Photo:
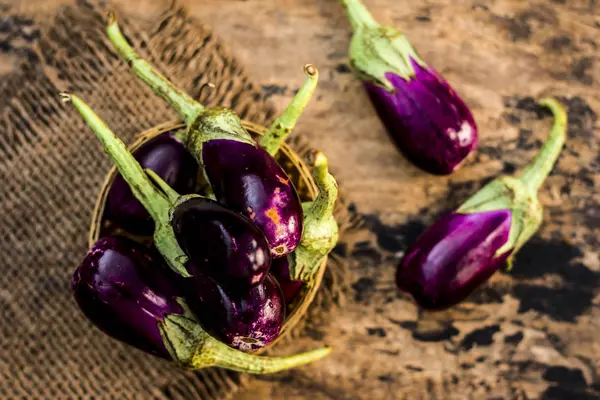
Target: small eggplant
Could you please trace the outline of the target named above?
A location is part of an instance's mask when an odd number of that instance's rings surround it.
[[[418,304],[425,309],[443,309],[462,301],[477,287],[489,279],[505,262],[511,251],[497,252],[507,243],[511,226],[511,212],[507,209],[469,214],[451,213],[440,218],[407,250],[397,271],[396,282],[400,289],[412,294]]]
[[[177,301],[178,293],[173,280],[174,275],[161,261],[160,255],[154,255],[141,245],[130,239],[123,237],[105,237],[96,242],[74,274],[72,280],[72,287],[76,301],[87,318],[108,335],[151,354],[167,359],[171,358],[162,338],[158,323],[170,314],[183,314],[184,310]]]
[[[290,253],[296,248],[302,235],[303,225],[302,210],[299,198],[289,178],[272,157],[291,130],[311,96],[317,81],[317,70],[311,66],[304,67],[309,78],[282,116],[278,118],[261,142],[265,145],[266,151],[259,147],[242,125],[238,116],[230,109],[219,107],[207,109],[169,81],[136,53],[122,34],[115,18],[111,15],[107,29],[108,37],[117,51],[138,77],[142,80],[158,95],[167,101],[183,118],[187,126],[184,143],[205,170],[207,180],[211,185],[218,201],[249,217],[263,230],[274,257],[280,257]]]
[[[132,153],[142,168],[150,169],[163,179],[168,185],[181,194],[194,193],[199,167],[197,162],[181,141],[177,139],[173,133],[168,132],[160,135],[143,144]],[[108,216],[116,223],[130,232],[139,235],[151,235],[154,230],[154,221],[146,209],[134,195],[128,184],[121,175],[117,174],[110,188],[107,200],[107,208]]]
[[[508,264],[508,269],[512,269],[512,261],[519,250],[538,229],[542,221],[542,207],[537,198],[537,192],[555,164],[566,138],[567,115],[563,107],[554,98],[543,99],[541,104],[551,110],[555,118],[554,125],[547,140],[538,155],[527,167],[519,178],[504,176],[497,178],[482,188],[455,211],[442,217],[426,230],[407,250],[397,269],[396,282],[400,289],[412,294],[418,304],[424,309],[439,310],[448,308],[462,301],[499,269]]]
[[[277,257],[285,256],[296,248],[301,238],[303,223],[302,205],[291,180],[273,158],[263,149],[257,145],[230,140],[217,140],[206,141],[202,147],[203,161],[208,179],[218,200],[231,209],[243,213],[261,228],[268,240],[272,256]]]
[[[423,170],[433,174],[442,175],[450,174],[459,167],[466,158],[476,147],[478,142],[477,127],[471,112],[461,98],[435,70],[424,62],[403,34],[394,28],[378,24],[360,0],[340,0],[344,6],[354,31],[349,50],[350,62],[358,78],[362,80],[372,102],[393,141],[402,153],[414,164]]]
[[[270,272],[276,279],[282,291],[286,306],[286,310],[289,310],[289,306],[295,301],[305,284],[302,280],[296,280],[291,277],[290,263],[287,257],[274,259],[270,271]]]
[[[279,284],[269,273],[262,282],[250,288],[242,289],[228,289],[219,285],[216,281],[201,273],[196,273],[193,278],[187,278],[187,289],[192,296],[186,296],[191,310],[198,318],[204,329],[214,337],[233,348],[248,352],[264,347],[273,341],[278,335],[285,318],[285,305]]]
[[[171,221],[177,241],[190,260],[187,265],[188,272],[194,276],[198,273],[206,274],[225,287],[247,287],[257,285],[263,280],[271,265],[271,257],[268,244],[261,230],[244,216],[234,212],[211,200],[202,198],[192,197],[178,204],[173,208]]]

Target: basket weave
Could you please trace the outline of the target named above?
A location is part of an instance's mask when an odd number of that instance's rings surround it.
[[[312,201],[319,191],[308,168],[302,159],[288,145],[283,144],[276,156],[278,163],[283,167],[295,186],[302,201]],[[278,337],[267,346],[255,352],[261,353],[269,349],[287,335],[298,323],[307,311],[319,288],[327,265],[327,258],[325,258],[314,275],[314,279],[306,285],[306,289],[302,292],[302,298],[295,302],[291,313],[287,315]],[[109,190],[118,170],[114,165],[107,175],[98,196],[92,218],[88,241],[89,248],[101,237],[109,234],[117,228],[104,219],[104,211]],[[139,134],[134,142],[129,147],[130,152],[135,151],[138,147],[157,136],[167,132],[176,131],[186,126],[178,121],[170,121],[156,126]],[[246,121],[242,121],[243,125],[254,138],[265,134],[268,128]]]

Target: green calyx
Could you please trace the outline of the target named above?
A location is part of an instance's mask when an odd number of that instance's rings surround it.
[[[308,64],[304,66],[304,71],[307,77],[304,83],[292,100],[282,115],[277,118],[271,126],[268,132],[261,139],[260,144],[270,155],[275,155],[287,137],[288,137],[295,126],[298,119],[312,97],[318,81],[318,70],[313,66]]]
[[[220,367],[245,373],[260,374],[269,374],[296,367],[316,361],[328,355],[331,351],[330,347],[325,347],[306,352],[284,357],[269,357],[253,355],[236,350],[213,338],[204,330],[192,314],[183,300],[179,298],[179,303],[184,307],[184,315],[170,314],[158,323],[159,330],[166,347],[174,361],[182,368],[193,370],[210,367]]]
[[[328,171],[328,162],[324,154],[320,152],[316,154],[313,166],[313,176],[319,192],[314,201],[303,203],[304,221],[304,230],[302,238],[296,250],[289,256],[290,266],[290,274],[292,279],[310,282],[324,259],[337,244],[339,227],[333,215],[334,209],[338,194],[337,182]]]
[[[237,141],[255,145],[255,143],[251,136],[243,126],[241,120],[232,110],[222,107],[216,107],[203,111],[188,127],[184,142],[187,148],[192,152],[199,163],[202,164],[202,145],[206,142],[217,139],[225,139]]]
[[[508,242],[497,251],[496,255],[498,256],[512,249],[512,251],[508,259],[508,268],[512,268],[512,261],[519,250],[535,233],[540,227],[543,217],[543,208],[537,197],[537,192],[550,172],[556,161],[564,144],[566,137],[567,116],[564,107],[556,100],[552,98],[548,98],[541,100],[540,104],[550,109],[554,115],[555,121],[547,140],[535,158],[525,169],[519,178],[502,176],[492,181],[477,192],[460,207],[456,212],[466,214],[499,210],[511,210],[511,225]]]
[[[385,73],[393,73],[407,81],[416,76],[412,61],[427,69],[427,66],[407,39],[401,32],[392,27],[379,25],[360,0],[340,0],[345,9],[354,32],[349,48],[349,55],[350,63],[358,78],[384,88],[390,91],[394,91],[394,85],[386,78]]]
[[[512,251],[507,261],[510,269],[514,257],[518,251],[531,237],[538,229],[541,224],[543,215],[543,209],[537,198],[537,194],[531,191],[518,179],[507,176],[502,176],[492,181],[477,192],[456,211],[465,214],[501,210],[511,210],[511,224],[508,241],[495,253],[499,256],[512,249]]]

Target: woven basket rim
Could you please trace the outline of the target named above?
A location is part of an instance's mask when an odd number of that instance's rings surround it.
[[[312,282],[308,283],[301,302],[297,302],[292,312],[286,318],[282,326],[280,333],[276,339],[267,346],[254,352],[259,354],[268,350],[290,333],[306,313],[316,294],[321,284],[327,264],[327,256],[322,262]],[[88,247],[92,247],[100,237],[102,227],[104,211],[109,189],[117,173],[116,165],[112,165],[104,180],[97,197],[92,215],[88,239]],[[279,150],[292,162],[300,177],[304,181],[309,197],[314,199],[318,191],[310,170],[306,164],[291,147],[284,143]],[[163,133],[183,128],[186,125],[179,120],[172,120],[157,125],[145,131],[136,134],[134,142],[127,146],[129,151],[133,151],[149,140]],[[248,121],[242,120],[242,124],[249,132],[259,136],[264,135],[267,131],[266,127]]]

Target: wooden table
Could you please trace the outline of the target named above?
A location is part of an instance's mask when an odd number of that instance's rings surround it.
[[[402,28],[427,62],[444,75],[472,109],[480,130],[480,151],[461,169],[449,177],[433,177],[408,164],[390,143],[361,86],[350,74],[346,57],[350,30],[340,5],[335,0],[203,0],[181,0],[191,14],[213,29],[279,109],[283,109],[303,80],[302,65],[310,62],[319,68],[321,78],[316,96],[298,124],[297,131],[326,154],[343,191],[366,221],[363,227],[349,235],[338,251],[352,258],[347,303],[320,329],[309,332],[315,344],[327,342],[336,349],[326,360],[291,372],[258,379],[237,399],[396,399],[461,399],[600,398],[600,280],[599,241],[600,130],[596,116],[600,109],[600,6],[595,0],[457,0],[364,0],[378,20]],[[513,274],[499,273],[464,305],[443,314],[420,316],[410,298],[396,291],[393,280],[395,266],[405,247],[440,213],[461,203],[487,180],[501,173],[518,173],[539,147],[553,121],[534,106],[534,100],[545,95],[559,95],[569,107],[570,126],[567,146],[554,172],[539,193],[545,209],[545,225],[517,257]],[[148,19],[168,2],[120,1],[122,9]],[[57,2],[31,0],[23,8],[55,7]],[[8,71],[14,61],[9,54],[0,59],[1,71]]]

